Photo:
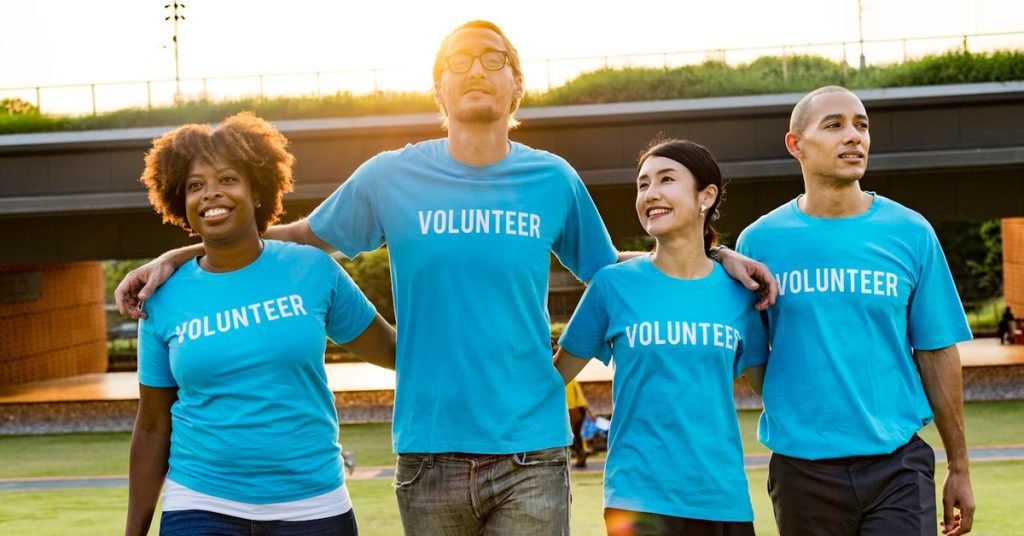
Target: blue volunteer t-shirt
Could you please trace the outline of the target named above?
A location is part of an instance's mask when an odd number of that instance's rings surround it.
[[[780,293],[777,304],[768,311],[772,347],[763,389],[764,410],[759,425],[759,440],[773,451],[796,458],[813,459],[888,454],[906,442],[933,417],[913,359],[913,350],[936,350],[972,338],[947,263],[933,229],[921,215],[876,193],[868,211],[850,218],[825,219],[808,216],[799,209],[796,199],[763,216],[740,235],[737,250],[768,265],[778,281]]]
[[[139,382],[147,387],[178,387],[178,400],[172,405],[172,430],[168,478],[190,489],[224,499],[254,504],[265,504],[299,500],[335,490],[343,483],[337,416],[324,365],[326,337],[343,344],[359,336],[375,317],[376,311],[334,260],[316,248],[266,240],[260,258],[241,270],[223,273],[206,272],[195,259],[182,267],[144,304],[148,316],[139,326]]]
[[[616,253],[598,213],[581,180],[562,158],[512,142],[507,157],[491,166],[473,167],[452,159],[445,139],[420,143],[380,154],[365,163],[309,217],[314,233],[350,257],[388,244],[398,331],[396,393],[393,428],[394,449],[399,453],[455,452],[505,454],[565,445],[571,440],[562,382],[551,364],[547,294],[551,252],[580,279],[587,281],[598,269],[615,261]]]
[[[646,255],[600,270],[589,286],[559,342],[566,351],[581,357],[596,356],[607,364],[614,358],[613,400],[614,412],[609,437],[609,452],[605,468],[605,507],[707,520],[741,522],[753,520],[733,393],[734,380],[747,368],[765,363],[767,356],[767,336],[759,313],[752,307],[757,296],[729,277],[717,262],[708,277],[683,281],[663,274]]]

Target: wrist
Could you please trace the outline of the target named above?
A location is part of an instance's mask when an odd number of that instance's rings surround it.
[[[958,457],[947,459],[947,469],[948,473],[965,474],[969,473],[969,460],[965,457],[962,458]]]
[[[729,255],[730,249],[726,246],[720,244],[709,249],[708,254],[708,258],[716,262],[721,263],[723,259]]]

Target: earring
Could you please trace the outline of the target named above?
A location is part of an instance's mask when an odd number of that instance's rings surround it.
[[[261,203],[256,203],[255,208],[259,209],[262,206]]]
[[[705,217],[708,207],[706,206],[701,206],[700,213],[699,212],[701,218]]]

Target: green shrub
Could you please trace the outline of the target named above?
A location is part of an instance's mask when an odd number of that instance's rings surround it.
[[[526,107],[781,93],[805,92],[824,85],[837,84],[852,88],[892,87],[1024,80],[1024,52],[1014,50],[980,54],[956,51],[895,65],[858,69],[820,57],[808,55],[760,58],[748,64],[733,67],[721,62],[671,68],[628,67],[619,69],[604,68],[579,75],[562,86],[543,93],[529,93],[522,104]],[[149,109],[126,109],[94,116],[58,117],[41,114],[22,101],[8,105],[0,100],[0,134],[39,131],[100,129],[175,125],[192,122],[216,123],[239,111],[250,110],[267,119],[277,120],[434,112],[436,107],[432,94],[424,92],[383,92],[358,96],[343,92],[318,99],[310,97],[246,98],[228,101],[191,101],[168,107]],[[22,111],[18,113],[4,113],[5,106]]]
[[[380,314],[391,324],[395,324],[394,307],[390,274],[389,256],[386,248],[380,248],[374,251],[361,253],[355,259],[340,261],[342,266],[375,307]]]

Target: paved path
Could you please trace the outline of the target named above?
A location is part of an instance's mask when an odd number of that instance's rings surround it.
[[[98,477],[46,477],[22,479],[0,479],[0,491],[20,491],[89,488],[124,487],[128,486],[128,478],[121,476],[100,476]],[[988,462],[1014,460],[1024,460],[1024,445],[972,448],[968,450],[971,462]],[[394,475],[394,467],[357,467],[352,475],[347,476],[347,480],[391,479]],[[744,458],[746,468],[762,468],[768,465],[769,456],[765,454],[749,455]],[[589,473],[600,474],[604,469],[604,459],[591,461],[586,469],[571,469],[575,473]],[[939,449],[936,453],[937,462],[945,462],[945,453]]]
[[[132,372],[89,374],[23,385],[0,387],[0,405],[18,403],[138,400],[139,392],[137,373]],[[326,365],[329,387],[336,393],[360,391],[394,390],[394,372],[361,362],[330,364]],[[958,345],[963,365],[968,368],[1013,365],[1024,365],[1024,345],[1000,345],[994,337],[969,341]],[[577,378],[583,382],[603,382],[611,380],[613,372],[611,367],[605,366],[597,360],[591,360]]]

